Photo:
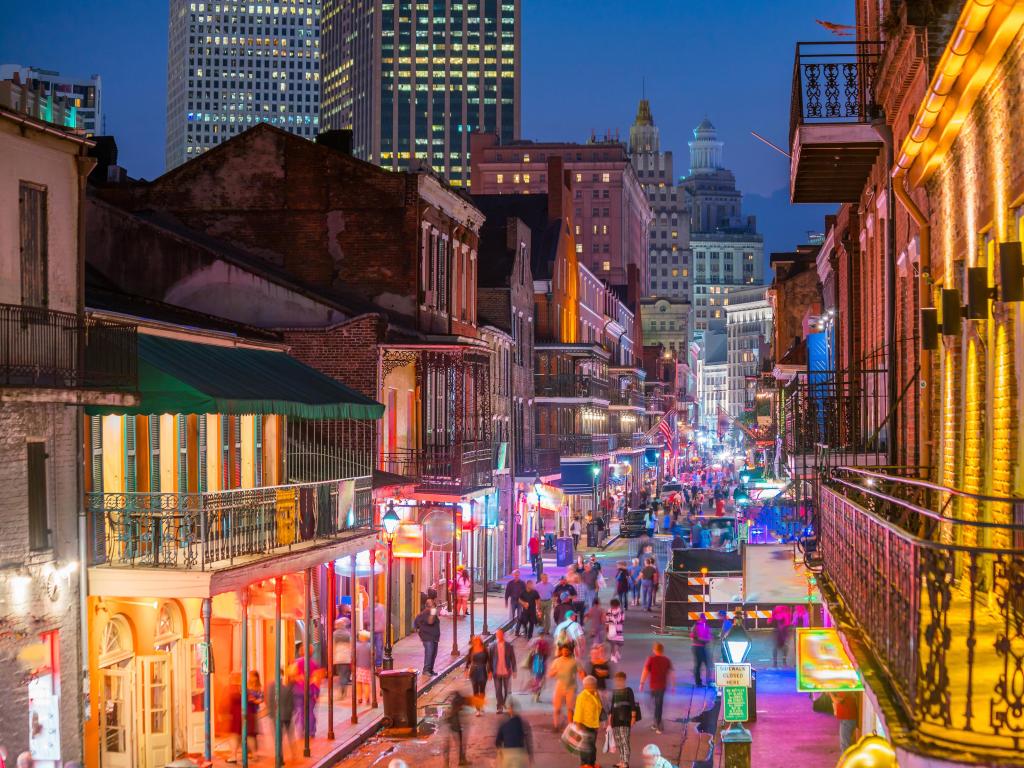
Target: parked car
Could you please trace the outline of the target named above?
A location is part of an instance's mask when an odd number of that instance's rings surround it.
[[[620,536],[624,538],[634,538],[642,536],[646,533],[646,529],[645,520],[646,510],[642,509],[633,509],[627,511],[620,526]]]

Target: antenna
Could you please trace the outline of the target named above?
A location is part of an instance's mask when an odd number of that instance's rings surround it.
[[[643,77],[642,78],[642,98],[646,98],[646,80],[645,76]]]

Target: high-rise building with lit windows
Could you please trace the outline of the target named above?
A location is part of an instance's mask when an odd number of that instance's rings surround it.
[[[0,81],[12,80],[17,77],[21,85],[31,91],[41,90],[43,95],[55,101],[60,101],[65,109],[73,109],[74,113],[75,129],[89,136],[102,135],[105,131],[101,97],[102,92],[100,75],[94,74],[86,77],[67,77],[56,71],[37,67],[12,64],[0,65]]]
[[[319,130],[320,74],[320,0],[272,0],[205,2],[170,0],[169,30],[167,132],[165,158],[167,170],[177,166],[261,121],[314,140]]]
[[[496,133],[504,143],[518,138],[520,122],[520,0],[322,0],[322,121],[324,129],[352,129],[354,155],[394,170],[428,165],[456,186],[470,185],[470,134],[476,132]]]

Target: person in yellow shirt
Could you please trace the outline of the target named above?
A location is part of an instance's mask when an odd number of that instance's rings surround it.
[[[583,681],[584,689],[576,699],[573,718],[574,723],[587,733],[589,737],[579,752],[581,766],[597,767],[597,735],[603,713],[603,706],[597,691],[597,679],[592,676],[586,676]]]

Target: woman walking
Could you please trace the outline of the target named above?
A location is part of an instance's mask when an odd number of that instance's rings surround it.
[[[489,656],[480,636],[474,635],[471,639],[469,652],[467,658],[465,675],[471,682],[473,697],[472,702],[478,717],[483,714],[486,692],[487,681],[489,676]]]
[[[255,671],[251,671],[248,676],[247,689],[246,724],[250,752],[252,759],[259,759],[258,727],[257,727],[259,711],[264,701],[264,694],[259,673]]]
[[[456,590],[456,614],[459,616],[464,616],[468,614],[468,607],[470,598],[472,591],[472,580],[464,566],[459,565],[455,581]]]
[[[362,630],[358,632],[355,654],[357,704],[361,704],[370,702],[370,687],[373,683],[371,661],[370,631]]]
[[[639,706],[633,691],[626,683],[628,679],[624,671],[615,673],[614,680],[615,686],[611,701],[611,711],[609,723],[620,760],[615,764],[615,768],[628,768],[630,759],[631,727],[636,723],[639,711]]]
[[[597,734],[604,711],[600,698],[597,692],[597,680],[591,676],[587,676],[583,682],[584,689],[576,699],[573,717],[573,722],[589,736],[580,747],[580,765],[589,768],[597,768]]]
[[[624,642],[624,629],[625,613],[618,598],[613,598],[610,603],[610,607],[605,616],[607,638],[611,646],[610,658],[613,663],[618,663],[621,658],[621,654]]]
[[[551,651],[551,644],[548,636],[543,634],[532,640],[530,646],[530,652],[527,658],[527,666],[531,676],[531,681],[527,689],[532,695],[535,702],[539,702],[547,672],[549,658]]]
[[[551,664],[547,676],[555,679],[555,687],[552,700],[553,720],[553,729],[554,733],[560,733],[562,725],[561,714],[564,707],[568,719],[572,719],[575,703],[578,681],[583,678],[582,670],[573,655],[569,646],[559,646],[558,655]]]

